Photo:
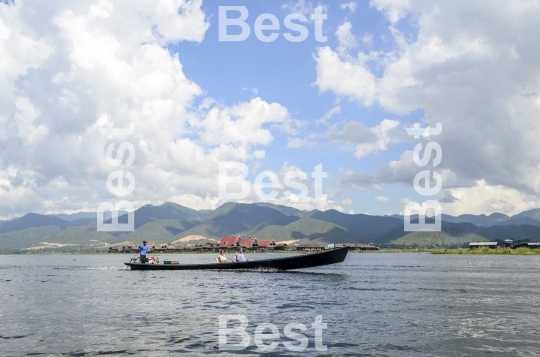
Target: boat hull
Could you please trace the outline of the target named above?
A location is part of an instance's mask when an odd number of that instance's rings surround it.
[[[185,265],[179,264],[152,264],[130,263],[124,263],[133,270],[230,270],[253,269],[289,270],[309,268],[339,263],[344,261],[348,252],[348,247],[344,247],[315,253],[283,258],[249,261],[248,262],[228,263],[192,264]]]

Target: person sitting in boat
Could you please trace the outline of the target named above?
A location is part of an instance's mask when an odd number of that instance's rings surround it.
[[[237,252],[235,256],[235,261],[238,262],[243,262],[252,261],[251,259],[247,260],[243,253],[243,249],[244,248],[240,247]]]
[[[218,263],[229,263],[232,261],[230,261],[225,257],[224,252],[223,250],[220,250],[220,255],[217,256],[216,259]]]

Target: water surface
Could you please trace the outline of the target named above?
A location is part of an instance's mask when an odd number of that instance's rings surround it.
[[[270,356],[539,356],[540,352],[538,319],[540,310],[539,256],[474,256],[403,253],[350,253],[344,263],[297,272],[175,271],[128,271],[123,266],[129,255],[0,255],[0,356],[64,356],[133,355],[150,356],[181,355],[260,355],[253,338],[249,347],[241,351],[220,351],[218,340],[218,315],[245,315],[249,321],[247,330],[252,336],[259,323],[274,323],[282,333],[286,324],[293,322],[305,324],[309,329],[304,333],[309,339],[308,348],[302,352],[287,351],[282,342],[290,340],[281,334],[280,345]],[[319,314],[328,327],[323,331],[323,343],[329,349],[324,352],[316,351],[314,332],[310,327]],[[184,263],[211,262],[214,255],[168,255]],[[256,259],[283,255],[250,255]]]

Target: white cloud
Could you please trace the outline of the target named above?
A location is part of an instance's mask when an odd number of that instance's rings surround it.
[[[338,50],[339,53],[346,54],[348,50],[358,47],[358,44],[355,37],[352,33],[352,26],[350,22],[346,21],[338,27],[335,34],[338,39],[339,43]]]
[[[323,123],[323,124],[327,122],[333,117],[338,114],[341,113],[341,107],[340,105],[336,105],[336,106],[326,112],[318,121],[319,123]]]
[[[396,130],[401,123],[398,121],[385,119],[378,125],[371,128],[364,128],[359,122],[352,122],[346,124],[342,133],[330,133],[331,140],[347,142],[356,144],[355,149],[355,156],[358,158],[366,157],[365,156],[387,150],[390,143],[399,141]]]
[[[372,131],[376,138],[376,142],[364,143],[359,143],[356,148],[355,156],[358,158],[364,157],[372,153],[375,153],[387,150],[388,145],[392,139],[391,132],[399,126],[399,121],[384,119],[381,123],[372,129]]]
[[[357,7],[357,2],[352,1],[354,2],[341,3],[340,6],[341,9],[347,9],[352,12],[354,13],[356,11]]]
[[[263,125],[271,123],[279,123],[285,121],[289,115],[287,109],[276,103],[268,103],[257,97],[248,102],[239,104],[231,107],[215,107],[211,109],[203,120],[194,120],[191,126],[202,129],[201,138],[205,144],[211,145],[226,144],[255,145],[267,145],[272,141],[273,137],[268,129],[263,128]]]
[[[305,0],[290,0],[283,3],[281,8],[291,13],[298,13],[302,14],[306,17],[308,21],[311,21],[311,14],[313,14],[315,10],[314,10],[316,6],[314,6],[313,2]],[[323,9],[327,7],[325,6]]]
[[[289,138],[288,140],[287,147],[292,148],[300,148],[305,147],[311,145],[312,142],[310,140],[303,138]]]
[[[413,201],[406,197],[401,198],[398,202],[397,200],[396,204],[400,206],[405,206],[410,203],[413,202]],[[403,214],[403,212],[400,212],[400,214]]]
[[[267,173],[274,174],[278,182],[278,186],[271,189],[277,193],[276,199],[269,201],[257,195],[256,188],[263,188],[255,183],[255,178],[251,181],[245,179],[245,183],[249,185],[249,192],[248,196],[240,200],[233,200],[236,202],[248,203],[261,202],[269,202],[292,207],[302,210],[311,210],[315,209],[322,210],[335,209],[340,211],[344,211],[344,206],[353,202],[346,199],[340,203],[335,200],[342,192],[338,189],[329,188],[327,179],[322,179],[322,188],[316,190],[316,181],[311,177],[312,172],[307,172],[295,166],[285,162],[279,170],[265,170]],[[302,192],[295,185],[287,186],[285,180],[285,175],[295,173],[298,176],[289,177],[293,181],[305,185],[305,197],[302,197]],[[327,197],[316,197],[317,190]],[[264,194],[270,194],[270,189],[263,189]],[[270,182],[267,177],[263,182]],[[230,200],[225,198],[221,203]]]
[[[540,203],[535,195],[529,195],[501,185],[488,185],[482,180],[477,182],[475,186],[466,188],[460,188],[450,189],[449,191],[457,200],[448,203],[440,202],[444,213],[454,215],[466,214],[472,212],[489,215],[494,212],[504,213],[510,215],[516,214],[523,211],[540,207]]]
[[[264,147],[273,141],[270,125],[285,125],[288,119],[288,110],[276,103],[269,103],[259,98],[229,106],[218,105],[212,98],[204,98],[203,90],[185,75],[179,57],[168,50],[166,45],[180,41],[202,41],[209,25],[201,8],[202,0],[155,1],[157,2],[100,1],[59,2],[37,1],[30,3],[18,1],[13,4],[0,3],[0,146],[0,217],[11,217],[33,211],[55,212],[96,209],[97,203],[106,200],[115,201],[116,197],[106,191],[105,182],[110,173],[119,169],[128,169],[136,179],[133,194],[124,197],[137,207],[144,204],[173,201],[196,208],[213,208],[218,202],[218,163],[222,160],[256,160],[265,157]],[[109,144],[114,143],[116,150],[122,141],[132,143],[135,149],[135,160],[130,167],[114,167],[108,164],[105,153]],[[109,123],[120,129],[135,124],[135,134],[107,140],[98,130]],[[201,107],[193,107],[193,101],[201,98]]]
[[[373,34],[365,34],[362,38],[362,42],[365,46],[370,47],[373,45]]]
[[[353,204],[352,200],[350,199],[346,199],[344,200],[343,200],[341,204],[346,207],[348,206],[352,206]]]
[[[408,12],[410,4],[409,5],[409,0],[371,0],[370,5],[374,7],[378,10],[384,12],[389,20],[393,23],[395,23],[401,19],[401,18],[405,17]]]
[[[537,124],[540,111],[537,101],[540,91],[540,48],[533,33],[540,22],[540,7],[530,1],[518,1],[499,3],[476,1],[431,2],[418,0],[402,1],[372,0],[370,5],[387,15],[396,46],[393,50],[375,56],[360,51],[357,56],[341,54],[339,49],[321,47],[317,54],[317,85],[321,91],[331,91],[340,97],[356,100],[366,106],[377,104],[387,111],[398,114],[405,114],[420,108],[425,112],[424,123],[434,125],[442,122],[443,134],[431,137],[442,146],[443,160],[437,169],[443,176],[443,188],[472,188],[483,179],[488,187],[505,187],[527,195],[540,195],[540,148],[537,144],[540,128]],[[360,175],[347,171],[347,183],[356,180],[353,186],[360,187],[365,184],[378,186],[390,183],[409,184],[414,164],[403,162],[403,158],[378,169],[376,175]],[[418,33],[413,36],[399,32],[394,24],[408,15],[417,23]],[[365,58],[373,58],[379,69],[377,77],[370,69]],[[522,207],[507,199],[514,207]],[[463,21],[474,17],[477,21]]]
[[[331,91],[337,94],[337,95],[356,99],[366,106],[372,105],[376,98],[376,80],[374,76],[365,65],[366,58],[361,57],[348,61],[343,59],[329,47],[326,46],[319,49],[315,58],[317,63],[316,67],[317,77],[315,84],[321,92]]]
[[[385,196],[376,196],[375,199],[380,202],[388,202],[389,198]]]

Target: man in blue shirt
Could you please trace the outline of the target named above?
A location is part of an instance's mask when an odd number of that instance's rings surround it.
[[[147,262],[146,257],[147,252],[149,247],[145,244],[148,242],[144,241],[142,246],[139,246],[140,257],[140,261],[141,263],[145,263]]]
[[[235,261],[238,262],[245,262],[249,260],[244,256],[243,251],[243,249],[240,247],[238,250],[238,251],[235,256]],[[249,261],[251,261],[250,259]]]

